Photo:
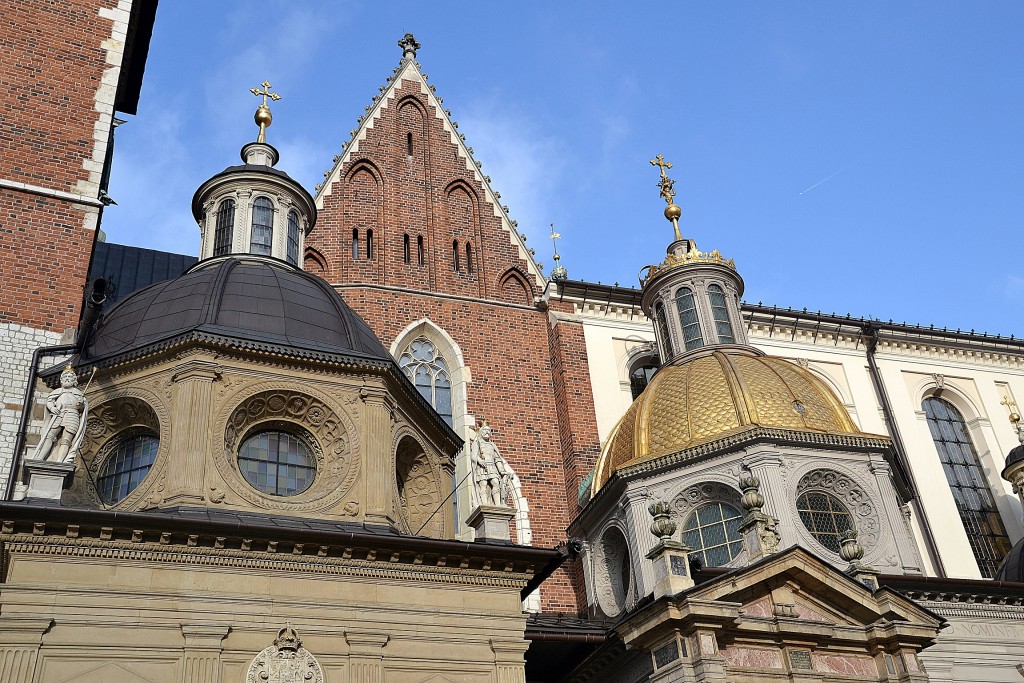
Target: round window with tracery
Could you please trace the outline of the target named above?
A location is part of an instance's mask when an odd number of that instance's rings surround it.
[[[139,486],[148,473],[155,460],[159,446],[159,439],[151,434],[137,433],[118,440],[105,459],[96,482],[99,495],[108,504],[117,503],[126,497]]]
[[[316,460],[308,444],[296,435],[280,431],[263,431],[248,437],[242,444],[238,454],[239,470],[248,483],[261,492],[275,496],[292,496],[306,491],[312,484],[316,474]]]
[[[711,502],[698,507],[687,519],[683,528],[683,542],[694,550],[692,555],[701,561],[703,566],[716,567],[727,564],[742,552],[742,537],[738,529],[743,515],[735,508],[722,502]]]
[[[815,540],[832,552],[838,554],[841,544],[841,536],[844,531],[856,529],[853,518],[846,506],[833,496],[822,492],[805,492],[797,498],[797,508],[801,521]]]

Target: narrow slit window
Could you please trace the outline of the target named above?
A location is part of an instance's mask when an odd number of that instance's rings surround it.
[[[359,243],[358,230],[353,228],[352,235],[352,258],[354,261],[359,259]]]
[[[369,260],[373,259],[374,255],[374,250],[373,229],[367,230],[366,237],[366,259]]]
[[[410,264],[411,260],[410,243],[410,236],[405,233],[403,241],[403,259],[405,264]]]
[[[290,211],[288,217],[287,250],[287,261],[294,265],[298,265],[299,239],[299,221],[298,214],[294,211]]]
[[[724,292],[722,288],[716,284],[711,284],[708,288],[709,297],[719,343],[735,343],[735,337],[729,317],[728,309]]]
[[[421,236],[417,236],[417,249],[418,265],[423,266],[425,262],[425,254],[422,234]]]
[[[272,203],[267,197],[259,197],[254,202],[251,234],[250,239],[250,253],[260,255],[271,255],[272,251],[273,237],[274,208]]]
[[[407,154],[409,157],[413,156],[413,135],[410,131],[406,136]]]
[[[466,269],[467,273],[472,274],[474,273],[474,266],[472,250],[471,244],[467,242],[466,245]]]
[[[231,253],[232,247],[232,240],[234,228],[235,208],[235,202],[231,199],[227,199],[221,203],[217,210],[214,243],[213,256],[219,256]]]
[[[460,258],[458,245],[457,241],[453,241],[453,247],[452,251],[453,255],[453,268],[454,272],[460,272]]]
[[[674,355],[674,351],[670,335],[666,309],[659,301],[655,308],[655,315],[657,322],[663,348],[664,358],[670,358]]]
[[[683,335],[685,350],[689,351],[700,347],[704,345],[693,291],[688,287],[681,287],[676,294],[676,303]]]

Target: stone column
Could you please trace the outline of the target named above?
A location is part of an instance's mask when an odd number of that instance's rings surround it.
[[[389,501],[391,492],[394,487],[395,467],[393,460],[392,409],[388,395],[380,388],[364,388],[360,394],[365,404],[362,435],[365,491],[365,522],[394,527]]]
[[[35,679],[35,671],[40,647],[44,636],[54,624],[53,619],[32,617],[0,617],[0,680],[9,683],[32,683]]]
[[[630,545],[630,559],[635,561],[632,565],[635,576],[639,579],[636,594],[642,596],[652,592],[655,584],[654,565],[644,560],[655,547],[657,540],[650,532],[650,514],[647,507],[651,501],[648,492],[644,489],[626,490],[623,506],[625,510],[628,528],[630,532],[627,536],[627,540]]]
[[[349,647],[349,664],[350,674],[348,680],[352,683],[384,683],[383,656],[383,650],[389,640],[389,635],[380,633],[360,633],[346,632],[345,637]]]
[[[883,459],[873,457],[868,467],[876,479],[876,485],[880,495],[888,525],[897,541],[896,545],[901,567],[905,573],[920,574],[922,562],[918,552],[916,542],[912,537],[897,502],[895,489],[892,481],[890,464]]]
[[[771,451],[767,452],[755,452],[743,458],[743,463],[760,482],[760,491],[765,498],[763,511],[778,520],[778,530],[782,539],[781,544],[783,548],[793,545],[796,537],[795,520],[789,505],[783,504],[776,506],[775,501],[785,501],[785,487],[781,471],[782,459],[779,453]]]
[[[250,210],[250,204],[252,197],[252,191],[248,189],[236,190],[235,228],[231,251],[233,253],[247,253],[249,250],[249,245],[251,233]]]
[[[498,641],[491,639],[490,644],[494,656],[496,672],[496,683],[525,683],[525,653],[529,646],[527,641]]]
[[[221,683],[221,655],[223,648],[222,642],[231,629],[226,626],[181,624],[182,635],[185,639],[181,683]]]
[[[213,382],[220,377],[219,367],[216,363],[193,358],[179,366],[173,375],[172,402],[173,407],[169,452],[174,454],[175,460],[174,466],[167,469],[167,493],[164,497],[165,505],[201,505],[205,503],[204,491],[206,456],[208,447],[212,405]]]

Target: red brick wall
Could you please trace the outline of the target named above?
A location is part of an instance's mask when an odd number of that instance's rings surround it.
[[[99,118],[94,99],[107,65],[103,42],[111,37],[113,22],[100,16],[99,9],[115,7],[115,0],[65,0],[4,3],[2,13],[4,29],[0,37],[0,179],[77,194],[79,182],[90,178],[82,160],[94,155],[94,127]],[[76,325],[94,232],[85,228],[87,208],[72,202],[13,190],[0,191],[0,320],[59,332]]]
[[[538,293],[531,277],[521,281],[526,289],[502,285],[512,267],[527,273],[527,266],[485,195],[483,183],[476,181],[442,123],[415,81],[404,80],[396,95],[341,170],[341,178],[324,198],[317,225],[305,242],[328,261],[324,276],[331,284],[362,282],[412,288],[472,297],[530,303]],[[359,262],[352,259],[352,230],[357,228],[363,241],[365,230],[373,227],[377,250],[368,262],[362,249]],[[416,250],[417,237],[423,237],[426,262],[419,266]],[[404,236],[410,235],[410,263],[405,263]],[[453,242],[458,244],[459,271],[453,265]],[[471,246],[473,269],[469,271],[465,245]],[[409,155],[410,134],[413,154]]]
[[[25,193],[0,190],[0,321],[58,332],[75,327],[94,236],[94,232],[83,227],[84,212],[67,202]]]
[[[551,547],[566,538],[566,529],[576,510],[576,488],[597,459],[598,439],[582,333],[578,325],[562,325],[552,332],[548,314],[533,307],[537,285],[484,191],[414,80],[401,82],[397,94],[341,169],[340,178],[329,190],[307,244],[319,257],[306,259],[306,267],[337,286],[355,311],[364,317],[387,347],[409,323],[427,317],[451,335],[461,348],[473,378],[467,389],[468,412],[494,426],[496,444],[520,477],[529,503],[534,545]],[[584,603],[579,568],[569,566],[547,580],[541,590],[544,611],[576,613]],[[366,258],[365,234],[374,230],[375,250],[372,258]],[[352,258],[352,230],[359,231],[360,259]],[[424,264],[418,262],[417,237],[424,239]],[[402,291],[358,287],[362,284],[382,285]],[[409,263],[405,257],[405,235],[409,235]],[[321,272],[320,255],[327,264]]]

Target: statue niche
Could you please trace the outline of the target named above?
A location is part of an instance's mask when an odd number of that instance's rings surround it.
[[[437,537],[442,536],[444,517],[443,511],[439,509],[442,499],[439,483],[439,478],[422,446],[412,436],[405,436],[400,440],[396,453],[396,479],[399,503],[409,528],[409,534]]]

